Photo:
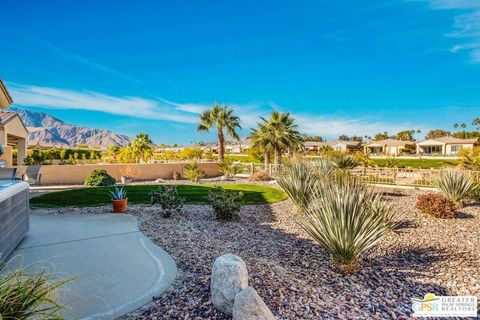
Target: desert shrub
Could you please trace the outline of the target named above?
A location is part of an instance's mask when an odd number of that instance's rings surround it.
[[[216,219],[221,220],[231,220],[238,215],[242,205],[243,192],[229,192],[224,189],[220,187],[215,187],[215,191],[209,191],[207,198],[211,202],[214,213]]]
[[[56,280],[49,274],[44,271],[36,275],[30,275],[24,268],[18,268],[8,272],[4,272],[5,264],[0,267],[0,319],[16,319],[20,320],[35,319],[64,319],[59,315],[59,311],[64,307],[56,300],[56,290],[68,282],[72,279],[60,280]]]
[[[167,218],[171,216],[173,212],[181,213],[180,212],[186,201],[183,197],[180,197],[175,186],[160,186],[158,189],[149,193],[152,205],[159,204],[161,208],[162,215]]]
[[[454,218],[456,215],[457,206],[454,202],[450,200],[445,196],[441,194],[435,193],[429,193],[417,196],[416,202],[416,206],[419,211],[425,214],[444,219],[449,218]]]
[[[313,193],[317,193],[323,180],[328,178],[334,171],[333,165],[330,161],[323,159],[319,160],[313,161],[294,160],[285,162],[281,169],[276,175],[276,181],[289,197],[297,208],[301,211],[304,211],[312,199]]]
[[[339,169],[353,169],[360,165],[360,161],[355,158],[351,156],[340,154],[341,155],[337,155],[330,158],[334,166]]]
[[[228,179],[229,179],[233,178],[236,174],[240,172],[240,167],[236,164],[234,164],[232,160],[229,160],[227,159],[225,160],[219,164],[219,171],[224,174],[224,176]]]
[[[261,170],[260,171],[254,172],[249,178],[250,181],[270,181],[274,179],[265,171]]]
[[[87,186],[109,186],[113,185],[117,182],[116,181],[113,177],[108,174],[106,170],[93,170],[85,180],[84,185]]]
[[[470,174],[464,171],[460,170],[445,170],[441,174],[434,178],[433,185],[439,189],[448,199],[452,201],[460,207],[463,205],[463,201],[471,195],[473,190],[476,188],[475,182]]]
[[[203,151],[201,148],[197,147],[192,147],[194,148],[185,148],[178,153],[178,157],[181,159],[193,160],[196,159],[202,159],[203,157]]]
[[[195,161],[185,165],[184,176],[187,179],[193,182],[198,182],[198,180],[203,178],[207,176],[206,175],[204,171],[199,168],[198,162]]]
[[[396,212],[391,207],[381,200],[381,196],[358,181],[347,176],[343,176],[339,179],[334,179],[322,185],[322,190],[309,205],[299,220],[302,227],[321,245],[331,254],[333,265],[343,272],[353,272],[358,269],[361,256],[367,250],[383,239],[387,233],[394,229],[398,222]]]

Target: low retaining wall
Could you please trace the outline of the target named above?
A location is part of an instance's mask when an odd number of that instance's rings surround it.
[[[20,177],[25,174],[30,178],[36,179],[37,174],[41,174],[41,185],[62,184],[68,185],[82,184],[88,175],[94,170],[105,170],[118,181],[122,175],[131,177],[135,180],[155,180],[159,178],[166,179],[172,179],[174,172],[177,172],[183,175],[184,168],[187,163],[154,163],[152,164],[95,164],[73,165],[54,165],[32,166],[17,166],[17,176]],[[208,177],[218,176],[220,175],[218,163],[214,162],[198,162],[199,168],[205,172]]]

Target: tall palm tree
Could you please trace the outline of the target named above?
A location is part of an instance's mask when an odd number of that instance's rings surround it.
[[[278,164],[281,162],[281,157],[283,152],[287,151],[291,152],[296,151],[302,148],[302,135],[296,130],[298,126],[294,123],[294,119],[290,117],[290,113],[280,113],[275,111],[271,113],[271,118],[268,120],[262,117],[260,119],[264,122],[259,124],[259,128],[265,127],[263,131],[267,138],[264,138],[271,142],[275,157],[275,163]]]
[[[477,132],[479,131],[480,127],[480,118],[474,118],[472,122],[472,125],[476,126],[477,130]]]
[[[138,133],[135,138],[130,145],[130,148],[137,162],[141,161],[146,162],[146,160],[150,159],[153,154],[153,142],[148,135],[149,134],[143,133]]]
[[[264,158],[264,162],[265,170],[267,170],[269,165],[271,161],[271,155],[274,150],[274,139],[271,128],[265,124],[258,123],[258,129],[252,129],[250,138],[252,147],[254,148],[258,148],[264,151],[265,155]]]
[[[217,128],[219,144],[219,151],[218,155],[219,161],[224,162],[225,142],[225,137],[224,130],[225,128],[227,135],[236,140],[239,140],[239,136],[235,130],[237,129],[241,129],[239,117],[233,115],[233,109],[231,109],[226,105],[221,106],[215,103],[212,108],[203,112],[200,116],[200,123],[197,128],[198,131],[208,131],[214,126]]]
[[[463,130],[463,138],[466,138],[466,131],[465,129],[467,128],[467,124],[466,123],[462,123],[461,126],[461,127]]]

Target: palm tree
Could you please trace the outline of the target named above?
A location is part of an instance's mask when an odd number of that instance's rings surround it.
[[[461,127],[463,130],[463,138],[466,138],[466,133],[465,129],[467,128],[467,124],[466,123],[462,123],[461,126]]]
[[[251,129],[251,135],[250,140],[253,148],[258,148],[264,151],[265,155],[264,158],[264,162],[265,170],[267,170],[269,165],[271,161],[271,154],[274,149],[274,139],[273,134],[271,129],[268,125],[264,123],[265,124],[258,123],[258,129]]]
[[[472,122],[472,126],[473,125],[477,127],[477,132],[479,131],[480,127],[480,118],[474,118]]]
[[[130,145],[130,148],[134,156],[136,161],[139,162],[139,160],[146,162],[153,154],[153,142],[148,135],[149,134],[144,133],[140,133],[138,134],[137,134],[134,140]]]
[[[200,123],[197,128],[198,131],[209,131],[212,127],[216,126],[218,133],[219,146],[219,150],[218,157],[220,162],[224,161],[225,142],[224,129],[225,129],[228,135],[235,140],[239,140],[239,137],[235,130],[237,129],[241,129],[239,117],[233,115],[233,109],[231,109],[226,105],[221,106],[215,103],[211,109],[207,110],[200,115]]]
[[[417,137],[417,141],[419,141],[419,137],[422,132],[420,129],[417,129],[416,131]]]
[[[294,119],[290,117],[290,113],[280,113],[275,111],[271,113],[271,118],[268,120],[262,117],[260,119],[264,122],[258,125],[260,129],[263,125],[266,129],[262,129],[268,138],[267,140],[271,142],[275,157],[275,163],[278,164],[281,162],[281,157],[283,152],[288,151],[290,152],[299,150],[302,146],[302,135],[296,130],[298,126],[294,123]]]

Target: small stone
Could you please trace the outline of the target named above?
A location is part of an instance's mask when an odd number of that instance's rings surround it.
[[[271,311],[258,294],[252,287],[247,287],[238,293],[235,298],[233,309],[233,320],[273,320],[275,319]]]

